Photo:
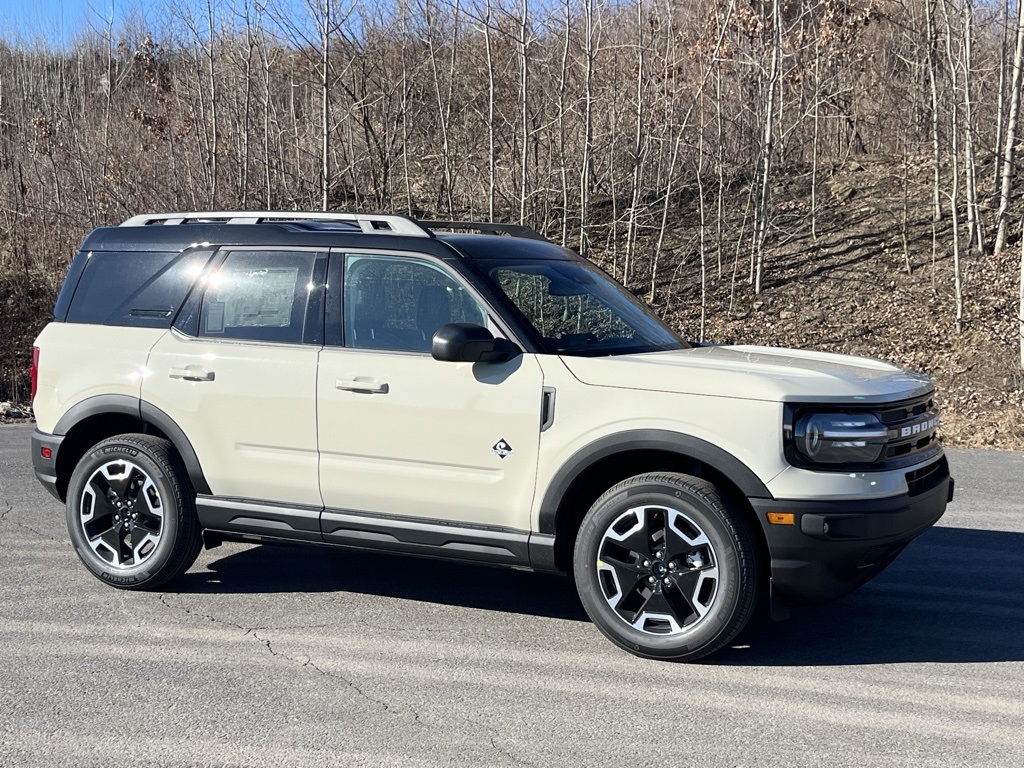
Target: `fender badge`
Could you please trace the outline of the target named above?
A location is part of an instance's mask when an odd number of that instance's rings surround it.
[[[491,449],[492,452],[497,455],[501,460],[513,454],[513,447],[502,437]]]

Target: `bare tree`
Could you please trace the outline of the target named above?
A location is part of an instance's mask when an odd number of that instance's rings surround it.
[[[927,67],[931,100],[930,117],[932,145],[933,184],[932,189],[932,223],[941,221],[942,217],[941,192],[941,158],[939,124],[939,103],[935,55],[936,27],[934,17],[935,0],[925,0],[926,38]]]
[[[755,219],[754,252],[756,264],[754,278],[754,294],[760,294],[762,287],[764,252],[769,223],[771,188],[771,176],[774,147],[776,116],[775,112],[776,94],[779,82],[782,52],[782,18],[780,0],[772,0],[771,25],[770,63],[766,80],[764,84],[766,94],[763,118],[763,127],[761,147],[759,187],[759,196]]]
[[[952,224],[952,242],[955,310],[955,329],[958,334],[963,332],[964,302],[961,263],[960,219],[959,209],[960,201],[960,185],[961,175],[959,163],[960,110],[958,100],[954,97],[951,101],[951,128],[950,132],[952,156],[951,171],[951,188],[949,194],[949,201]],[[943,0],[942,8],[945,25],[945,45],[954,95],[958,90],[958,66],[953,47],[954,32],[951,18],[948,12],[947,3]]]
[[[1018,11],[1016,23],[1016,40],[1014,52],[1009,111],[1007,120],[1005,144],[1001,164],[1002,176],[996,222],[996,235],[994,251],[997,255],[1001,253],[1006,242],[1016,143],[1016,130],[1021,97],[1022,71],[1024,67],[1024,2],[1018,2]]]

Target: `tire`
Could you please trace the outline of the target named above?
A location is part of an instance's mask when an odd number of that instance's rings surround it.
[[[727,505],[711,483],[685,474],[655,473],[632,477],[611,488],[594,503],[581,524],[574,551],[574,574],[580,598],[590,618],[612,642],[631,653],[645,658],[684,661],[694,660],[720,649],[740,632],[754,613],[759,589],[757,550],[746,522]]]
[[[79,558],[92,574],[109,585],[124,589],[152,589],[184,573],[194,562],[201,548],[201,532],[194,504],[194,493],[181,461],[168,440],[142,434],[123,434],[100,442],[84,455],[73,472],[68,489],[66,512],[69,533]]]

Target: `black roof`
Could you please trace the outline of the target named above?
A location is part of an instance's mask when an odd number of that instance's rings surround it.
[[[453,246],[473,260],[487,260],[491,259],[510,260],[520,259],[569,260],[579,260],[580,256],[574,252],[548,241],[543,241],[530,238],[492,235],[465,234],[437,234],[438,239]]]
[[[439,233],[431,237],[417,237],[379,233],[369,234],[342,223],[286,222],[241,224],[196,222],[173,225],[99,227],[87,236],[81,247],[82,251],[178,252],[198,245],[227,246],[268,246],[330,248],[373,248],[388,251],[405,251],[425,253],[441,258],[466,257],[473,260],[503,259],[580,259],[574,252],[549,242],[532,238],[501,235]]]

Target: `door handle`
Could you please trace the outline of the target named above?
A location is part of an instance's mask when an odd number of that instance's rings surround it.
[[[215,380],[215,372],[210,370],[205,369],[198,365],[191,365],[183,367],[172,367],[169,372],[169,377],[173,379],[179,379],[198,382]]]
[[[348,379],[336,378],[335,389],[357,392],[376,394],[387,394],[389,390],[389,385],[385,382],[381,382],[370,377],[361,376]]]

